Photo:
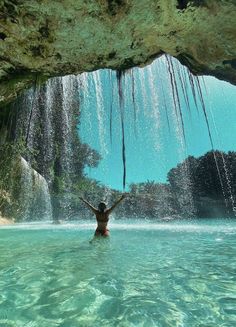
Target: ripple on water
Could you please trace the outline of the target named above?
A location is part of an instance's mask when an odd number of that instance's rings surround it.
[[[90,243],[93,225],[82,224],[82,228],[77,224],[66,225],[55,228],[45,224],[42,230],[38,223],[26,228],[20,227],[0,230],[1,242],[0,249],[0,327],[17,326],[43,327],[54,326],[66,327],[113,326],[124,327],[137,326],[186,327],[236,326],[236,264],[235,259],[236,241],[235,237],[236,233],[235,223],[223,223],[216,225],[202,222],[198,224],[139,224],[135,223],[133,227],[131,223],[111,224],[111,238]]]

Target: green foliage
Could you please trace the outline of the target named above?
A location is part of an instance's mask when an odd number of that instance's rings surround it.
[[[161,184],[153,181],[149,181],[142,183],[131,183],[127,199],[114,211],[117,217],[157,218],[178,217],[185,218],[196,217],[207,217],[234,216],[234,210],[233,206],[236,201],[236,152],[230,152],[226,153],[218,151],[211,151],[198,158],[190,156],[184,161],[168,172],[168,184]],[[85,178],[81,178],[74,186],[73,192],[74,202],[74,212],[83,212],[83,216],[86,210],[78,199],[81,195],[95,205],[104,198],[105,194],[109,193],[109,204],[115,201],[121,193],[114,190],[110,190],[96,181]]]
[[[134,217],[141,218],[147,218],[145,217],[153,218],[171,216],[175,215],[176,213],[171,192],[169,185],[165,184],[156,183],[152,181],[149,181],[145,183],[131,184],[129,193],[127,191],[127,199],[121,203],[113,213],[118,218],[123,218],[121,217],[130,218]],[[74,211],[84,215],[90,215],[90,212],[84,206],[79,199],[79,196],[82,196],[92,203],[93,203],[96,207],[101,200],[105,200],[109,207],[113,203],[123,194],[119,191],[108,188],[94,180],[84,178],[79,180],[74,189],[74,195],[75,203]]]
[[[207,215],[218,215],[234,216],[234,204],[236,200],[236,152],[230,152],[226,153],[221,151],[211,151],[198,158],[189,157],[182,163],[177,165],[177,167],[170,170],[168,174],[168,179],[177,203],[180,198],[186,193],[186,190],[193,195],[193,204],[197,210],[196,215],[201,217]],[[206,210],[208,206],[210,210]]]
[[[16,218],[17,214],[20,209],[20,203],[18,203],[19,194],[20,190],[20,178],[21,174],[20,161],[20,156],[23,151],[24,153],[24,144],[21,142],[8,142],[1,145],[0,148],[0,201],[0,212],[5,216],[12,218]]]

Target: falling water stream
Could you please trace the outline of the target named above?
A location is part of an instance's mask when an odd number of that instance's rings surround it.
[[[123,176],[121,177],[123,190],[126,189],[126,182],[131,168],[129,154],[126,150],[126,145],[133,138],[133,147],[136,146],[136,138],[147,138],[147,143],[151,143],[159,157],[159,166],[164,167],[169,159],[163,150],[166,145],[166,133],[162,132],[169,125],[169,137],[176,142],[179,163],[187,157],[187,148],[184,124],[192,119],[191,114],[190,103],[193,97],[197,111],[201,105],[206,122],[211,144],[212,139],[200,82],[184,69],[170,57],[166,56],[154,62],[146,68],[135,68],[128,71],[114,73],[107,70],[98,71],[94,73],[79,76],[80,84],[86,86],[80,89],[81,97],[86,101],[81,105],[82,125],[82,130],[91,129],[83,133],[91,136],[90,142],[92,142],[95,125],[93,121],[97,117],[99,142],[98,148],[103,158],[107,157],[108,153],[113,151],[114,143],[114,138],[120,139],[120,143],[116,142],[116,146],[120,144],[120,152],[123,164]],[[181,206],[194,215],[195,210],[193,204],[189,167],[186,163],[182,178],[185,182],[185,188],[179,201]],[[92,105],[87,102],[85,95],[88,89],[87,85],[91,84],[90,79],[94,80],[93,90],[90,87],[90,100]],[[109,174],[108,167],[104,167],[103,173],[107,175],[102,177],[109,183]],[[113,142],[108,142],[108,131]],[[144,123],[148,118],[149,126],[145,127]],[[187,106],[187,112],[183,112],[183,105]],[[91,113],[93,105],[96,109],[96,113]],[[110,111],[110,118],[107,116]]]
[[[38,173],[33,169],[30,166],[25,159],[21,157],[21,184],[20,197],[22,202],[21,205],[24,209],[22,220],[24,221],[35,220],[52,220],[52,210],[50,196],[47,182],[46,182],[45,178]]]
[[[101,70],[76,76],[72,75],[60,78],[50,79],[45,86],[38,87],[37,83],[22,99],[21,108],[17,120],[16,134],[18,138],[24,135],[29,150],[25,156],[26,161],[30,164],[34,163],[34,151],[39,152],[36,156],[37,165],[36,169],[46,180],[51,191],[54,186],[56,177],[63,178],[64,191],[61,196],[59,205],[62,210],[62,216],[68,216],[70,211],[73,177],[76,173],[73,160],[74,152],[74,147],[73,143],[76,124],[75,117],[80,115],[80,134],[82,138],[100,153],[102,159],[101,163],[100,176],[107,186],[104,196],[105,200],[109,199],[111,186],[111,163],[108,164],[107,158],[113,156],[113,166],[123,190],[127,190],[130,180],[129,176],[133,163],[133,159],[130,155],[129,145],[132,141],[133,153],[138,152],[139,139],[146,140],[146,144],[151,144],[158,158],[158,166],[165,171],[170,165],[171,160],[168,150],[171,146],[178,158],[178,162],[183,162],[188,154],[188,141],[186,137],[186,131],[189,127],[196,111],[198,115],[204,117],[211,147],[214,149],[214,142],[211,129],[215,122],[210,121],[213,112],[209,113],[204,98],[205,93],[204,82],[192,74],[175,60],[168,56],[164,56],[145,68],[134,68],[128,71],[121,71]],[[188,161],[186,162],[181,177],[185,182],[183,191],[178,200],[181,207],[187,212],[194,216],[195,212]],[[220,171],[218,160],[215,155],[215,161],[224,197],[229,191],[231,200],[227,205],[235,206],[231,190],[231,183],[225,162],[224,171]],[[136,164],[141,166],[143,160],[153,160],[147,147],[145,158],[136,158]],[[221,179],[226,177],[227,183],[227,190]],[[92,167],[87,173],[92,174]],[[55,176],[51,175],[54,169]]]

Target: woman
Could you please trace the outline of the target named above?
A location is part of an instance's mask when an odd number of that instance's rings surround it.
[[[81,197],[79,198],[95,213],[97,222],[97,227],[94,235],[97,236],[102,236],[106,237],[109,236],[109,230],[107,229],[107,225],[109,220],[109,216],[110,214],[113,210],[125,197],[124,193],[119,200],[114,203],[108,210],[105,202],[100,202],[97,209],[94,207],[87,201]]]

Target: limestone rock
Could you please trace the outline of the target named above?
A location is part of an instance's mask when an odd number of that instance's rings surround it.
[[[58,0],[0,0],[0,104],[9,101],[21,90],[33,84],[35,80],[47,79],[49,77],[94,70],[106,67],[114,69],[125,69],[135,66],[145,65],[162,54],[167,53],[177,58],[195,74],[209,74],[236,84],[236,2],[232,0],[177,0]]]

